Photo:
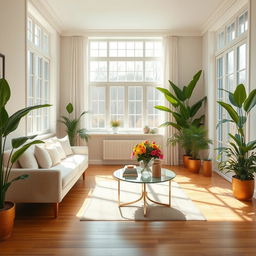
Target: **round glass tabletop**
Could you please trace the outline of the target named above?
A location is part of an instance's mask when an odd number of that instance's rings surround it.
[[[135,183],[159,183],[169,181],[175,178],[176,176],[176,174],[174,172],[164,168],[161,169],[161,177],[157,178],[153,177],[148,178],[150,179],[143,180],[141,174],[141,168],[138,167],[137,170],[138,176],[136,177],[130,177],[132,176],[127,177],[123,177],[124,168],[119,169],[114,172],[113,175],[116,178],[123,181]]]

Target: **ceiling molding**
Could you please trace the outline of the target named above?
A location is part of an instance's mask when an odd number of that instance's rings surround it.
[[[51,6],[49,5],[47,1],[37,0],[29,0],[29,1],[37,10],[56,30],[60,35],[62,33],[63,23]]]
[[[192,36],[190,37],[197,36],[202,36],[200,31],[193,31],[195,32],[187,31],[182,32],[159,29],[152,30],[144,29],[146,30],[140,29],[135,30],[131,29],[118,30],[98,29],[93,29],[91,30],[71,30],[73,31],[67,30],[62,32],[61,35],[64,36],[77,36],[98,37],[108,37],[112,36],[121,37],[130,37],[128,36],[137,37],[142,37],[149,36],[153,37],[174,36]]]
[[[215,11],[202,26],[201,29],[201,34],[203,34],[209,30],[211,30],[217,21],[221,19],[230,9],[232,7],[235,5],[242,6],[246,4],[247,0],[225,0]]]

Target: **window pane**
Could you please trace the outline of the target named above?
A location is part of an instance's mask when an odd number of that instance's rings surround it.
[[[121,122],[121,127],[125,126],[124,125],[124,87],[117,86],[113,86],[111,87],[110,88],[110,100],[111,120],[117,120]]]
[[[107,62],[105,61],[94,61],[90,62],[90,81],[93,82],[102,82],[107,81]]]
[[[146,61],[145,64],[145,81],[154,81],[156,82],[161,80],[161,65],[160,61]]]
[[[28,18],[27,23],[27,36],[29,41],[32,42],[33,42],[33,24],[32,20]]]
[[[226,32],[227,34],[227,42],[230,42],[235,39],[235,23],[230,24],[232,25],[227,26]]]
[[[41,46],[41,28],[37,25],[35,25],[35,36],[34,41],[36,46],[39,47]]]
[[[161,55],[161,50],[162,46],[161,42],[151,41],[147,41],[149,42],[145,42],[145,56],[148,57],[160,57]]]
[[[227,56],[227,70],[228,72],[226,73],[230,74],[234,73],[234,51],[232,51],[228,53]]]
[[[135,86],[131,87],[131,85],[128,89],[128,108],[129,124],[129,128],[142,128],[142,116],[143,110],[142,112],[143,99],[142,95],[143,91],[141,86]]]
[[[238,47],[238,70],[241,70],[246,68],[246,44],[244,44]]]
[[[92,114],[91,119],[91,127],[94,128],[105,128],[105,123],[106,119],[105,115],[106,113],[105,100],[105,87],[93,87],[95,86],[91,87],[91,110]]]

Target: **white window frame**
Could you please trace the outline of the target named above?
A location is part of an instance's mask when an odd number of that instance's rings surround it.
[[[28,57],[30,52],[33,53],[33,86],[34,88],[33,93],[33,97],[29,97],[29,79],[30,75],[28,67],[27,70],[27,90],[26,105],[31,106],[29,103],[29,99],[32,99],[33,102],[32,105],[38,104],[36,94],[36,73],[35,75],[36,67],[36,62],[37,58],[42,58],[42,68],[41,91],[41,100],[40,104],[45,104],[50,102],[51,94],[51,79],[50,75],[51,71],[50,65],[51,67],[50,42],[50,32],[47,31],[33,16],[29,14],[27,18],[27,24],[31,19],[32,23],[32,41],[29,40],[27,35],[27,67],[29,61]],[[27,117],[27,135],[35,135],[33,134],[41,135],[45,134],[50,133],[50,126],[51,112],[49,108],[42,108],[44,109],[32,110]],[[36,46],[35,41],[35,26],[38,26],[41,30],[41,35],[40,42],[39,46]],[[45,51],[44,39],[44,35],[48,35],[48,42],[47,51]],[[48,64],[48,80],[45,79],[45,65],[46,61]],[[48,95],[45,95],[45,90],[43,90],[45,83],[48,83]],[[32,129],[33,130],[29,131],[29,119],[32,119]],[[37,117],[41,119],[41,122],[38,126],[37,121]],[[28,32],[28,26],[26,30]]]
[[[88,77],[90,76],[90,61],[107,61],[107,82],[90,82],[89,78],[88,79],[88,95],[91,95],[91,88],[92,86],[105,88],[105,110],[106,108],[105,117],[105,128],[93,128],[90,120],[89,125],[89,130],[93,132],[102,132],[110,130],[111,115],[110,110],[110,87],[116,86],[119,87],[124,87],[125,94],[124,103],[124,127],[119,130],[125,131],[136,132],[141,132],[143,127],[148,124],[148,119],[147,88],[151,87],[155,88],[159,86],[162,87],[163,85],[163,72],[161,72],[161,81],[155,82],[145,81],[145,65],[146,61],[158,61],[163,62],[163,57],[145,57],[145,43],[149,41],[155,42],[156,41],[162,42],[162,38],[128,38],[121,39],[113,38],[105,38],[99,39],[89,38],[88,61]],[[109,41],[123,41],[125,42],[130,41],[143,41],[143,57],[109,57],[109,50],[107,50],[107,57],[90,57],[90,41],[107,41],[108,46],[107,49],[109,49]],[[143,81],[133,82],[120,82],[122,81],[109,82],[109,61],[143,61],[143,68],[144,72]],[[141,86],[143,91],[142,102],[143,100],[142,113],[142,126],[138,128],[129,128],[128,125],[129,120],[128,117],[128,88],[132,86]],[[91,101],[89,96],[88,100],[89,104],[89,109],[92,109]],[[162,119],[164,118],[163,112],[159,111]],[[152,128],[158,128],[157,127],[150,127]]]
[[[248,36],[249,30],[249,16],[248,19],[248,30],[243,33],[239,35],[238,30],[238,20],[240,16],[247,12],[249,13],[247,9],[243,8],[240,12],[236,14],[234,18],[228,24],[232,24],[232,21],[236,20],[236,38],[227,44],[222,49],[218,49],[218,45],[216,45],[217,50],[215,56],[215,76],[216,82],[215,80],[216,90],[216,100],[219,100],[218,95],[218,72],[217,74],[218,68],[218,59],[223,58],[223,80],[222,88],[229,90],[227,83],[227,54],[232,51],[234,51],[234,86],[238,85],[238,73],[242,70],[238,70],[238,50],[241,45],[246,44],[246,69],[245,67],[246,74],[246,78],[245,84],[248,90],[249,72],[249,40]],[[229,130],[230,132],[229,124],[226,123],[222,125],[222,136],[220,141],[218,136],[218,132],[220,128],[216,129],[215,136],[215,148],[226,146],[229,140],[228,135]],[[216,101],[216,124],[219,120],[218,116],[219,112],[218,111],[218,104]],[[222,92],[222,99],[224,98],[225,101],[227,101],[228,97],[227,93]],[[222,113],[222,119],[225,119],[227,117],[227,113],[224,110]],[[217,162],[221,161],[223,159],[218,159],[218,153],[219,152],[215,151]],[[217,31],[217,39],[220,31],[223,31],[223,27]],[[248,135],[248,127],[246,127],[247,133]],[[223,26],[226,28],[227,25]]]

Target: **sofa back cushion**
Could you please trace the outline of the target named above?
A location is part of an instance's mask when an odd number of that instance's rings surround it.
[[[37,161],[40,168],[44,168],[46,169],[52,167],[52,160],[47,150],[46,150],[44,145],[42,146],[36,145],[34,150],[34,154],[35,156]]]
[[[68,137],[68,136],[63,137],[65,138],[58,139],[58,143],[59,141],[60,143],[61,144],[63,149],[65,152],[66,156],[68,156],[72,154],[73,154],[70,144]]]
[[[51,145],[47,146],[46,144],[46,149],[48,152],[51,158],[52,162],[52,166],[54,166],[60,163],[61,161],[60,155],[57,149],[54,145]]]
[[[23,168],[34,169],[38,169],[39,167],[36,159],[34,155],[34,152],[30,149],[29,149],[23,153],[18,160],[21,167]]]

